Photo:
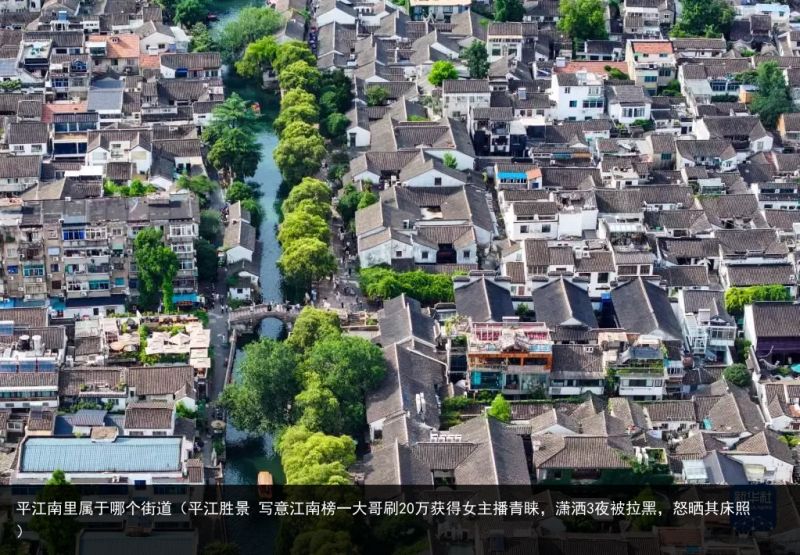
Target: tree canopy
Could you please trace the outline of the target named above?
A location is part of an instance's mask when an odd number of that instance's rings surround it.
[[[277,134],[280,136],[287,125],[293,122],[302,122],[313,125],[319,123],[319,109],[315,103],[309,103],[305,104],[296,104],[286,108],[282,108],[279,114],[273,122],[273,127]]]
[[[488,416],[505,423],[511,422],[511,405],[499,392],[494,398],[487,412]]]
[[[477,79],[484,79],[488,76],[489,67],[488,54],[485,43],[479,40],[474,40],[467,48],[462,51],[461,58],[466,64],[469,71],[470,78]]]
[[[274,34],[283,25],[283,16],[274,9],[265,6],[263,7],[246,7],[240,10],[236,19],[228,22],[221,30],[217,43],[224,62],[232,63],[241,57],[248,45],[264,37]]]
[[[318,341],[338,337],[341,333],[340,320],[336,312],[314,308],[306,305],[298,316],[287,339],[286,343],[299,353],[305,353]]]
[[[439,302],[452,302],[454,298],[452,278],[445,274],[433,274],[418,270],[407,272],[399,272],[383,266],[376,266],[367,268],[362,268],[359,273],[361,289],[370,299],[389,299],[404,293],[416,299],[425,304],[433,304]]]
[[[278,43],[273,36],[265,36],[257,40],[248,44],[241,59],[235,62],[235,66],[236,72],[243,77],[253,79],[261,79],[264,71],[269,68],[276,55],[278,47]]]
[[[295,397],[295,404],[301,416],[298,420],[298,424],[311,430],[317,430],[327,434],[337,434],[342,433],[342,419],[339,401],[334,393],[322,383],[322,380],[318,374],[313,373],[307,378],[304,390]]]
[[[273,153],[274,159],[284,178],[289,184],[293,185],[301,181],[304,177],[316,174],[319,170],[327,152],[324,141],[316,129],[307,123],[299,121],[288,124],[284,129],[279,143]]]
[[[161,230],[156,228],[145,228],[138,232],[134,240],[134,254],[137,267],[139,300],[138,305],[145,310],[155,310],[158,306],[160,293],[164,311],[171,312],[173,307],[173,282],[178,272],[178,258],[171,248],[163,243]]]
[[[29,524],[31,530],[37,533],[46,550],[49,555],[61,555],[75,552],[76,538],[82,526],[75,517],[64,514],[55,515],[37,514],[32,517]],[[78,505],[81,499],[80,493],[66,478],[65,472],[56,469],[41,491],[37,494],[36,501],[42,503],[46,506],[50,503],[62,505],[69,502]]]
[[[521,0],[495,0],[494,4],[495,16],[495,20],[499,22],[518,22],[522,21],[524,14],[524,8]]]
[[[751,381],[751,377],[745,364],[741,364],[737,363],[726,367],[723,373],[723,377],[728,381],[739,387],[747,387]]]
[[[742,315],[745,305],[752,304],[759,301],[787,301],[792,299],[789,291],[785,286],[779,285],[770,285],[768,286],[734,287],[728,288],[725,292],[725,303],[726,311],[733,315]]]
[[[229,180],[240,179],[254,175],[262,156],[260,144],[256,140],[253,134],[237,127],[225,129],[213,145],[208,155],[209,162]]]
[[[327,184],[320,180],[309,177],[305,177],[296,185],[291,190],[282,204],[282,210],[284,214],[288,213],[298,208],[298,204],[304,200],[311,200],[316,203],[330,204],[331,198],[331,191]]]
[[[175,8],[174,20],[184,26],[188,28],[200,22],[204,21],[209,12],[208,5],[206,0],[180,0],[177,4]]]
[[[458,78],[458,73],[455,67],[451,62],[443,60],[435,61],[432,66],[428,76],[428,81],[433,85],[437,87],[441,86],[444,80],[453,80]]]
[[[276,447],[281,457],[286,479],[288,485],[347,485],[352,482],[346,468],[355,463],[355,442],[350,436],[331,436],[318,432],[312,432],[302,426],[291,426],[282,433]]]
[[[315,65],[310,64],[304,60],[299,60],[283,68],[278,75],[278,80],[281,88],[285,90],[296,88],[300,88],[309,92],[317,92],[321,79],[321,74]]]
[[[752,111],[758,115],[766,128],[774,129],[781,114],[795,111],[789,87],[785,80],[783,71],[776,62],[771,61],[759,64],[756,70],[756,82],[758,86],[758,91],[754,96],[751,106]]]
[[[297,361],[295,353],[287,344],[263,337],[259,341],[245,345],[244,356],[239,371],[239,377],[236,383],[226,386],[219,401],[229,410],[231,420],[239,430],[256,433],[273,433],[292,422],[292,402],[301,389],[296,375]]]
[[[720,37],[728,31],[735,15],[733,7],[725,0],[683,0],[680,15],[672,29],[671,34],[676,37]]]
[[[330,236],[330,229],[327,221],[316,215],[307,213],[300,210],[295,210],[286,215],[284,220],[281,224],[278,236],[278,240],[285,248],[295,241],[304,238],[314,238],[324,243],[328,243]]]
[[[218,184],[205,175],[189,176],[182,174],[176,182],[176,188],[179,190],[186,190],[190,191],[196,195],[200,204],[201,209],[205,209],[210,203],[209,196],[218,188]]]
[[[316,238],[301,238],[290,243],[284,250],[278,261],[278,265],[282,271],[285,278],[296,285],[307,289],[315,281],[336,272],[337,267],[335,258],[328,245]]]
[[[216,282],[218,266],[219,268],[217,249],[211,242],[201,237],[195,241],[195,248],[197,261],[198,279],[201,281],[213,283]]]
[[[276,51],[272,66],[276,73],[279,75],[287,68],[293,64],[301,61],[312,67],[316,67],[316,58],[306,42],[299,41],[289,41],[280,45]],[[285,87],[289,89],[294,87]]]
[[[579,41],[607,38],[605,18],[605,4],[600,0],[561,0],[559,7],[561,17],[557,24],[558,29],[573,39]]]
[[[380,106],[386,103],[389,98],[389,90],[385,87],[379,86],[368,87],[366,91],[366,100],[368,106]]]

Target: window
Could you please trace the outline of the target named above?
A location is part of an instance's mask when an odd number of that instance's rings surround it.
[[[564,93],[569,94],[570,94],[571,90],[571,87],[564,87]]]
[[[549,233],[551,230],[551,225],[549,224],[543,224],[541,230],[542,228],[542,233]]]
[[[472,253],[468,250],[464,250],[462,253],[463,258],[467,259],[470,258],[471,254]]]
[[[55,290],[59,290],[62,288],[62,284],[60,280],[53,280],[51,283],[51,288]]]
[[[661,160],[664,161],[671,161],[672,157],[672,153],[661,153]]]
[[[401,250],[397,250],[396,252],[395,250],[395,257],[397,258],[401,258],[403,253],[402,252]]]
[[[569,107],[572,108],[576,108],[577,106],[577,100],[572,100],[570,101],[569,102]]]
[[[441,186],[442,184],[442,179],[441,177],[438,177],[434,178],[434,185],[437,186]]]
[[[647,83],[653,83],[657,82],[657,76],[645,76],[644,78],[644,82]]]
[[[520,233],[525,234],[529,233],[529,229],[527,225],[523,225],[521,226],[520,227]]]
[[[604,101],[601,99],[591,99],[583,101],[583,108],[603,108],[604,106]]]
[[[425,251],[424,250],[421,254],[422,259],[427,260],[429,257],[429,252]]]
[[[59,272],[59,264],[51,264],[50,267],[50,271],[53,272]]]

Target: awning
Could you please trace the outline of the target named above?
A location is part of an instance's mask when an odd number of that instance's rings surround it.
[[[184,303],[189,303],[194,304],[198,302],[198,293],[188,293],[186,294],[173,294],[173,303],[179,304]]]

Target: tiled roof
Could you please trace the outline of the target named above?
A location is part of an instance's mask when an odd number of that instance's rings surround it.
[[[640,41],[636,40],[630,42],[634,53],[655,54],[673,54],[673,47],[671,41]]]
[[[172,395],[184,388],[187,384],[194,384],[194,369],[189,365],[184,366],[159,366],[135,367],[128,369],[126,374],[128,386],[136,389],[136,394],[140,396],[145,395]]]
[[[171,429],[174,406],[172,402],[162,401],[140,401],[138,402],[130,403],[126,406],[125,415],[125,430],[138,429]]]
[[[696,422],[696,416],[694,403],[690,400],[676,400],[674,401],[662,401],[643,404],[643,408],[646,413],[652,422]]]
[[[678,340],[682,338],[681,327],[674,314],[666,291],[638,277],[610,291],[614,307],[620,326],[632,333],[655,335],[666,340]]]
[[[630,464],[623,456],[633,454],[633,448],[628,438],[581,436],[566,436],[548,435],[540,437],[540,447],[534,451],[534,465],[538,468],[566,469],[595,469],[630,468]]]
[[[761,302],[752,304],[752,310],[754,325],[754,330],[758,338],[800,337],[800,304],[777,302]]]
[[[788,285],[792,286],[796,284],[796,274],[793,264],[785,264],[737,265],[729,265],[726,269],[729,285],[733,287],[743,287],[759,285]]]

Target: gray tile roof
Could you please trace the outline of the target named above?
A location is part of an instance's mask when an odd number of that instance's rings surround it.
[[[752,305],[754,330],[758,338],[800,337],[800,304],[796,304],[780,302],[759,302]]]
[[[24,156],[0,155],[0,178],[19,178],[40,177],[42,158],[41,156]]]
[[[670,400],[656,402],[646,403],[642,405],[643,409],[652,422],[695,422],[697,419],[694,402],[690,400]]]
[[[675,316],[666,292],[657,286],[638,277],[612,290],[611,295],[613,304],[620,326],[630,332],[639,334],[654,335],[666,340],[681,340],[682,336],[681,327]]]
[[[533,303],[537,321],[543,321],[551,328],[558,326],[586,326],[592,328],[597,327],[597,321],[587,292],[574,284],[561,278],[533,291]]]
[[[551,435],[553,436],[541,436],[539,448],[534,450],[534,464],[536,468],[547,469],[597,469],[630,468],[630,464],[623,456],[632,454],[634,450],[628,437],[564,436]]]
[[[706,265],[695,265],[693,266],[672,266],[659,269],[655,272],[666,282],[667,287],[690,287],[709,286],[711,283]]]
[[[469,284],[455,288],[455,303],[459,315],[470,318],[474,322],[501,322],[504,316],[513,316],[515,312],[509,291],[505,288],[484,277],[480,277]]]
[[[125,412],[125,422],[124,426],[126,430],[154,429],[165,430],[170,430],[173,426],[173,419],[174,403],[167,401],[140,401],[127,404]]]
[[[759,285],[785,285],[792,286],[796,285],[796,272],[793,264],[785,264],[737,265],[729,265],[726,269],[729,285],[733,287],[745,287]]]
[[[382,344],[386,346],[390,344],[412,338],[418,338],[423,341],[431,344],[435,343],[435,320],[423,313],[419,301],[402,294],[400,296],[386,300],[379,316],[379,323]]]

